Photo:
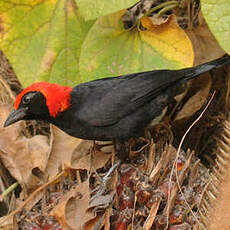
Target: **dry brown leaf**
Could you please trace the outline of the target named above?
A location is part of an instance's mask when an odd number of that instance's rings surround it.
[[[70,229],[75,230],[82,229],[86,223],[87,222],[92,219],[96,217],[95,216],[92,212],[88,210],[89,201],[90,197],[89,190],[89,181],[87,180],[71,190],[60,199],[59,204],[48,214],[50,215],[57,219],[64,229]]]
[[[67,224],[65,214],[66,205],[70,198],[73,198],[77,196],[76,191],[77,188],[75,188],[71,190],[61,198],[58,204],[49,214],[49,215],[54,217],[54,218],[58,220],[58,221],[62,226],[63,228],[67,229],[71,229]],[[81,186],[80,184],[79,186]]]
[[[89,203],[90,199],[89,182],[88,180],[77,186],[75,191],[77,196],[69,199],[66,204],[65,212],[66,222],[70,228],[74,229],[75,230],[79,230],[84,229],[85,224],[92,219],[95,218],[95,214],[92,211],[88,210]]]
[[[100,168],[104,167],[104,166],[110,158],[111,156],[111,154],[107,154],[103,152],[99,151],[92,151],[92,154],[90,154],[90,153],[80,158],[76,158],[72,161],[71,166],[71,168],[76,169],[88,170],[88,171],[92,169],[96,170]]]
[[[37,167],[44,171],[46,165],[49,148],[48,138],[46,136],[38,135],[31,138],[27,138],[20,133],[21,127],[19,122],[13,125],[3,129],[3,125],[5,121],[12,109],[9,105],[0,105],[0,112],[1,116],[0,121],[0,157],[6,167],[17,181],[22,184],[26,184],[27,188],[31,188],[39,182],[39,181],[31,172],[33,168]]]
[[[203,76],[194,80],[190,89],[192,91],[198,92],[196,93],[191,97],[189,99],[177,115],[175,119],[176,120],[180,120],[191,116],[201,108],[204,104],[207,99],[208,96],[211,88],[211,78],[208,72],[207,74],[206,72],[205,76]]]
[[[114,195],[114,192],[111,192],[110,194],[95,196],[95,197],[93,200],[92,198],[89,206],[89,208],[93,208],[96,207],[100,209],[100,208],[104,208],[108,207],[111,203],[113,199]]]
[[[52,135],[53,141],[51,150],[47,166],[46,171],[50,177],[56,176],[59,170],[63,165],[67,163],[67,164],[71,163],[71,159],[74,157],[81,157],[82,155],[87,153],[92,143],[92,142],[84,140],[70,136],[54,126],[52,126]]]
[[[224,54],[225,54],[225,51],[221,48],[213,35],[210,31],[201,13],[200,12],[199,19],[199,27],[195,28],[192,30],[187,29],[186,32],[190,39],[193,45],[194,53],[195,54],[194,65],[196,65],[210,61],[215,59],[218,58]]]
[[[97,230],[101,229],[101,228],[104,224],[105,219],[105,215],[101,214],[98,214],[95,218],[87,222],[84,229],[87,230]]]

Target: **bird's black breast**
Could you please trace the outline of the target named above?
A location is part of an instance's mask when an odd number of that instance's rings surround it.
[[[101,85],[99,81],[94,84],[84,84],[74,88],[71,94],[71,107],[62,113],[56,118],[54,123],[70,135],[84,139],[101,140],[128,139],[131,137],[137,137],[143,135],[145,127],[154,119],[160,116],[162,112],[177,91],[170,87],[170,89],[162,91],[162,92],[150,99],[146,97],[146,101],[142,105],[137,103],[131,104],[133,103],[132,98],[138,98],[138,93],[142,96],[144,91],[135,89],[136,85],[124,85],[124,80],[122,81],[103,81]],[[121,85],[120,89],[116,88]],[[117,90],[120,91],[117,95]]]

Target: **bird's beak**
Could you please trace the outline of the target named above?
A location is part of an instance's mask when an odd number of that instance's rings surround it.
[[[4,127],[6,127],[18,121],[23,119],[26,115],[27,108],[20,108],[17,110],[14,109],[10,114],[4,124]]]

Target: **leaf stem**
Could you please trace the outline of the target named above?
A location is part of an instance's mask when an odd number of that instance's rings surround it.
[[[165,15],[163,14],[170,10],[175,9],[173,8],[177,7],[177,4],[171,4],[173,5],[169,5],[163,8],[158,12],[157,17],[162,17],[160,16]]]
[[[148,16],[152,13],[156,11],[161,8],[163,8],[162,11],[165,7],[166,8],[173,5],[175,7],[178,5],[178,1],[168,1],[163,3],[162,3],[152,8],[147,12],[145,16]]]
[[[2,201],[5,196],[6,196],[14,190],[19,184],[20,183],[16,182],[11,185],[4,191],[2,193],[0,196],[0,201]]]

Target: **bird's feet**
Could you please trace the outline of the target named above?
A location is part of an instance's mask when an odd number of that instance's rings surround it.
[[[137,139],[133,139],[126,141],[121,140],[117,141],[118,140],[114,141],[114,144],[115,152],[118,158],[124,163],[130,163],[132,157],[134,157],[138,156],[140,152],[142,152],[148,145],[149,147],[150,142],[148,139],[144,138],[139,138]]]

